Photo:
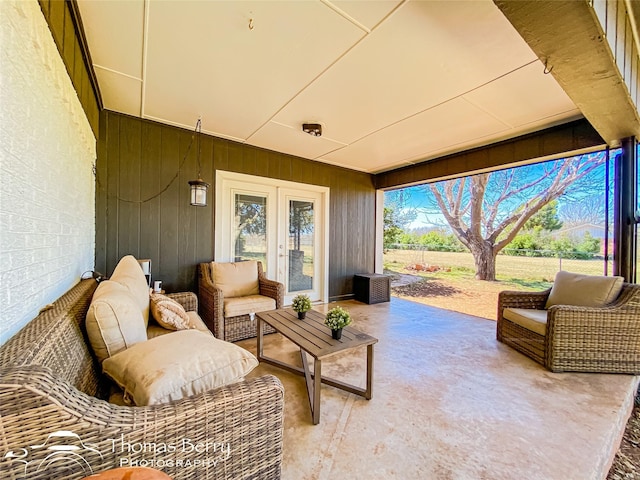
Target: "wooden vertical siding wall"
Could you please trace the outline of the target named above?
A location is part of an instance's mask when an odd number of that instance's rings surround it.
[[[76,3],[71,1],[59,0],[39,0],[40,7],[47,22],[59,52],[76,91],[78,97],[95,136],[98,137],[99,125],[99,113],[102,108],[101,98],[96,78],[93,70],[90,66],[89,53]]]
[[[329,296],[333,299],[352,294],[352,278],[354,273],[373,272],[375,253],[375,191],[372,175],[332,166],[205,135],[201,137],[202,178],[211,184],[207,207],[192,207],[189,203],[189,181],[197,176],[197,145],[195,141],[186,155],[194,132],[104,110],[101,114],[96,181],[96,270],[110,274],[120,258],[127,254],[152,259],[152,276],[161,281],[168,291],[196,290],[196,264],[213,259],[215,242],[218,238],[214,230],[215,170],[222,170],[330,187],[329,260]],[[179,170],[178,178],[170,183]],[[169,184],[167,190],[158,195]]]

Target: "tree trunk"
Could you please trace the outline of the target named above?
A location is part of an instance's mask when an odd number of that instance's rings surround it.
[[[481,239],[479,242],[471,242],[470,249],[473,256],[476,269],[476,273],[475,278],[479,280],[496,281],[496,254],[491,243]]]

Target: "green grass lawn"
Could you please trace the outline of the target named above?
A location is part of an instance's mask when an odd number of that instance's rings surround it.
[[[600,260],[580,260],[499,255],[496,262],[497,280],[505,287],[521,290],[541,290],[549,287],[559,269],[578,273],[600,275],[604,274],[604,262]],[[414,273],[430,278],[438,278],[456,283],[467,281],[475,281],[475,268],[472,255],[467,252],[448,252],[397,250],[390,250],[384,254],[384,265],[387,270],[398,273]],[[406,267],[415,264],[437,266],[443,269],[433,273],[415,272],[406,269]],[[612,272],[610,263],[608,272]]]

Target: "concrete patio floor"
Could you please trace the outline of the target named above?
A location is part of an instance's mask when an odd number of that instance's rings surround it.
[[[256,368],[250,376],[272,373],[280,378],[285,388],[285,415],[283,479],[377,478],[418,479],[512,479],[569,480],[605,479],[631,410],[639,378],[627,375],[551,373],[533,361],[495,340],[495,322],[394,298],[390,303],[367,305],[354,301],[337,302],[353,314],[354,327],[380,339],[375,346],[373,398],[369,401],[326,385],[322,387],[320,425],[312,425],[304,378],[264,364]],[[366,348],[333,356],[322,363],[324,374],[364,387]],[[265,354],[300,365],[299,350],[279,333],[265,336]],[[255,353],[257,341],[249,339],[237,343]],[[314,307],[321,312],[337,304]]]

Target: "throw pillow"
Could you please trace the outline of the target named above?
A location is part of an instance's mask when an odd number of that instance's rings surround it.
[[[612,302],[618,297],[622,288],[624,280],[621,276],[598,276],[578,274],[564,271],[559,271],[557,274],[545,307],[547,309],[554,305],[566,305],[592,307],[600,307]]]
[[[115,381],[125,392],[125,397],[131,398],[137,406],[160,404],[181,399],[241,380],[258,365],[257,359],[248,351],[232,343],[221,340],[197,330],[182,330],[167,335],[163,335],[135,345],[105,360],[103,364],[103,372]]]
[[[187,313],[182,305],[176,301],[162,294],[152,293],[150,297],[150,307],[153,318],[163,327],[170,330],[178,330],[193,329],[197,327],[192,323]]]
[[[221,289],[225,298],[255,295],[259,295],[259,285],[257,261],[253,260],[249,261],[224,263],[212,262],[211,265],[212,278],[215,286]]]
[[[109,279],[122,285],[127,288],[141,310],[145,324],[145,329],[148,324],[149,310],[149,286],[141,267],[136,258],[131,255],[126,255],[118,263]]]
[[[94,294],[86,316],[86,328],[90,343],[95,355],[100,362],[111,356],[136,344],[147,340],[146,327],[143,316],[137,303],[126,287],[117,282],[107,280],[101,282]]]

